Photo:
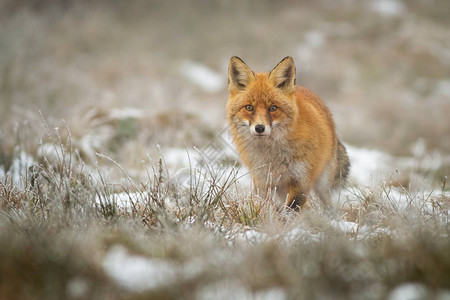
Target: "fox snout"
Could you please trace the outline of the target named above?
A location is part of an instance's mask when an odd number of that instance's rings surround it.
[[[271,132],[271,127],[263,124],[252,124],[250,127],[250,131],[252,135],[261,136],[269,136]]]
[[[265,131],[265,127],[266,126],[262,125],[259,124],[255,126],[255,131],[260,134],[264,132]]]

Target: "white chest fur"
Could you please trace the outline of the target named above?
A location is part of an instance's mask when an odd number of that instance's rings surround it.
[[[245,148],[246,152],[246,157],[248,161],[250,170],[255,178],[260,182],[265,182],[270,183],[267,181],[268,177],[273,185],[284,185],[289,181],[293,180],[297,181],[306,175],[307,169],[307,165],[303,162],[297,159],[296,151],[297,151],[291,143],[285,139],[276,138],[276,136],[262,137],[248,135],[246,138]]]

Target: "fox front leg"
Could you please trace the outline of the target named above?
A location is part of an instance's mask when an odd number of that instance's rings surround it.
[[[298,186],[293,186],[288,188],[288,198],[286,204],[286,206],[296,211],[299,211],[303,206],[306,202],[309,193],[309,189],[304,189],[300,187],[297,185]]]

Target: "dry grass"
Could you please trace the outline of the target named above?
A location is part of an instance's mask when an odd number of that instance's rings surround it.
[[[423,299],[447,297],[450,288],[449,189],[442,182],[449,174],[449,99],[448,84],[449,6],[448,1],[414,1],[405,3],[402,15],[384,18],[370,9],[369,2],[351,1],[345,5],[324,1],[191,1],[175,4],[171,1],[79,2],[46,0],[29,2],[0,0],[0,222],[0,299],[386,299],[397,286],[413,283],[424,289]],[[309,208],[299,213],[277,211],[271,200],[258,197],[238,184],[241,174],[227,155],[219,165],[191,164],[190,182],[186,187],[174,181],[175,166],[168,166],[164,159],[171,149],[205,148],[225,128],[226,66],[231,55],[239,55],[257,70],[268,70],[283,57],[292,54],[297,64],[298,83],[314,90],[329,103],[336,117],[339,135],[350,144],[383,149],[395,154],[411,156],[411,147],[422,137],[425,142],[425,154],[416,155],[417,166],[403,168],[400,174],[373,188],[352,184],[342,194],[341,205],[331,212],[311,201]],[[127,288],[106,269],[105,260],[116,249],[126,249],[127,256],[166,263],[168,271],[174,274],[166,283],[144,289]],[[181,75],[180,67],[186,60],[198,62],[224,76],[223,88],[215,92],[205,91]],[[439,169],[431,169],[423,162],[431,152],[443,158]],[[133,275],[137,282],[146,277],[139,273]],[[194,173],[193,169],[202,166],[202,172]]]
[[[256,297],[270,293],[281,294],[285,297],[299,299],[325,298],[354,299],[383,299],[395,286],[411,282],[422,284],[429,298],[443,292],[450,284],[450,270],[448,228],[450,200],[445,193],[430,195],[404,190],[407,206],[399,208],[392,185],[382,186],[379,191],[367,189],[353,192],[353,202],[331,213],[313,205],[299,214],[292,212],[278,212],[270,202],[253,195],[239,195],[234,191],[238,172],[208,167],[207,177],[193,179],[188,188],[172,183],[162,160],[151,170],[143,183],[135,182],[123,169],[125,181],[119,186],[111,184],[102,170],[86,171],[71,145],[70,138],[66,141],[54,132],[50,137],[59,156],[56,160],[43,159],[41,163],[33,163],[19,184],[7,176],[0,183],[1,218],[0,240],[2,244],[0,265],[3,278],[0,293],[8,299],[142,299],[146,298],[173,299],[185,298],[200,299],[222,294],[226,297]],[[132,254],[151,259],[160,259],[174,266],[177,275],[170,285],[161,285],[143,290],[124,289],[118,282],[110,278],[104,267],[104,256],[119,244]],[[354,222],[355,230],[342,229],[339,220]],[[117,192],[121,192],[129,202],[125,207]]]

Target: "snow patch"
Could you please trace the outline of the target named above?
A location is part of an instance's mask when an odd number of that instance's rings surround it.
[[[365,185],[369,185],[373,184],[375,179],[377,179],[380,174],[386,173],[386,167],[389,163],[391,159],[390,155],[384,152],[377,150],[366,149],[362,148],[358,148],[346,145],[351,164],[351,168],[350,175],[352,179],[361,184]]]
[[[426,299],[427,297],[427,293],[426,289],[423,285],[414,283],[406,283],[408,284],[403,284],[397,287],[388,295],[387,299],[390,300],[415,300]]]
[[[257,292],[253,292],[244,287],[239,281],[224,280],[217,283],[209,285],[202,289],[200,291],[197,295],[196,299],[205,299],[226,300],[230,299],[251,300],[284,300],[288,298],[284,290],[280,288],[274,288]]]
[[[5,171],[4,166],[0,166],[0,178],[4,178],[9,175],[11,180],[16,187],[23,188],[25,184],[24,180],[29,170],[29,168],[36,164],[34,158],[29,155],[25,152],[22,151],[18,153],[17,157],[14,158],[12,163],[8,171]]]
[[[306,230],[299,226],[297,226],[292,229],[285,234],[284,233],[283,241],[287,244],[292,244],[292,243],[301,239],[303,240],[307,239],[312,241],[316,241],[316,242],[320,240],[320,234],[315,234],[311,232]]]
[[[450,96],[450,80],[442,80],[438,82],[437,82],[434,92],[435,94],[440,96],[449,98]]]
[[[325,35],[322,31],[316,30],[312,30],[305,33],[304,39],[305,45],[306,46],[308,46],[310,48],[318,48],[322,46],[326,43],[326,39]]]
[[[195,167],[196,163],[202,159],[199,153],[193,149],[169,148],[168,149],[164,149],[163,154],[163,159],[165,164],[167,168],[176,170],[180,168],[187,168],[191,166]]]
[[[68,283],[66,287],[67,292],[71,297],[72,298],[84,298],[86,295],[89,289],[89,283],[84,279],[80,277],[76,277],[76,278],[71,279]]]
[[[318,57],[317,54],[317,50],[321,48],[326,42],[326,37],[324,33],[318,30],[313,30],[305,33],[303,42],[297,47],[296,51],[296,55],[302,66],[302,69],[310,69],[313,60]]]
[[[401,14],[405,11],[405,5],[401,2],[397,0],[373,0],[370,5],[371,10],[385,17],[393,17],[397,16]]]
[[[240,239],[241,241],[245,241],[253,244],[257,243],[261,243],[263,241],[267,239],[267,235],[264,233],[262,233],[252,229],[245,231],[244,233],[240,235]]]
[[[354,222],[332,220],[330,223],[331,226],[336,229],[343,232],[348,233],[354,233],[358,232],[359,226],[359,224]]]
[[[202,89],[207,92],[217,92],[221,90],[225,86],[225,82],[222,75],[207,67],[199,63],[190,61],[186,61],[181,64],[180,68],[180,72],[183,76]]]
[[[116,108],[111,110],[110,115],[111,118],[121,120],[130,118],[137,119],[141,118],[143,116],[143,112],[141,110],[134,108],[130,107],[127,107],[123,108]]]
[[[154,258],[149,258],[138,255],[131,255],[125,247],[117,245],[111,248],[107,253],[103,261],[103,267],[107,275],[116,281],[120,285],[125,288],[132,291],[142,291],[155,288],[159,286],[163,286],[169,285],[176,280],[177,271],[175,265],[165,260]]]
[[[139,203],[143,203],[145,201],[145,197],[143,193],[131,193],[124,192],[120,193],[112,194],[106,197],[107,198],[97,195],[96,198],[96,204],[101,205],[110,204],[108,203],[116,205],[121,208],[132,208],[135,204]]]

